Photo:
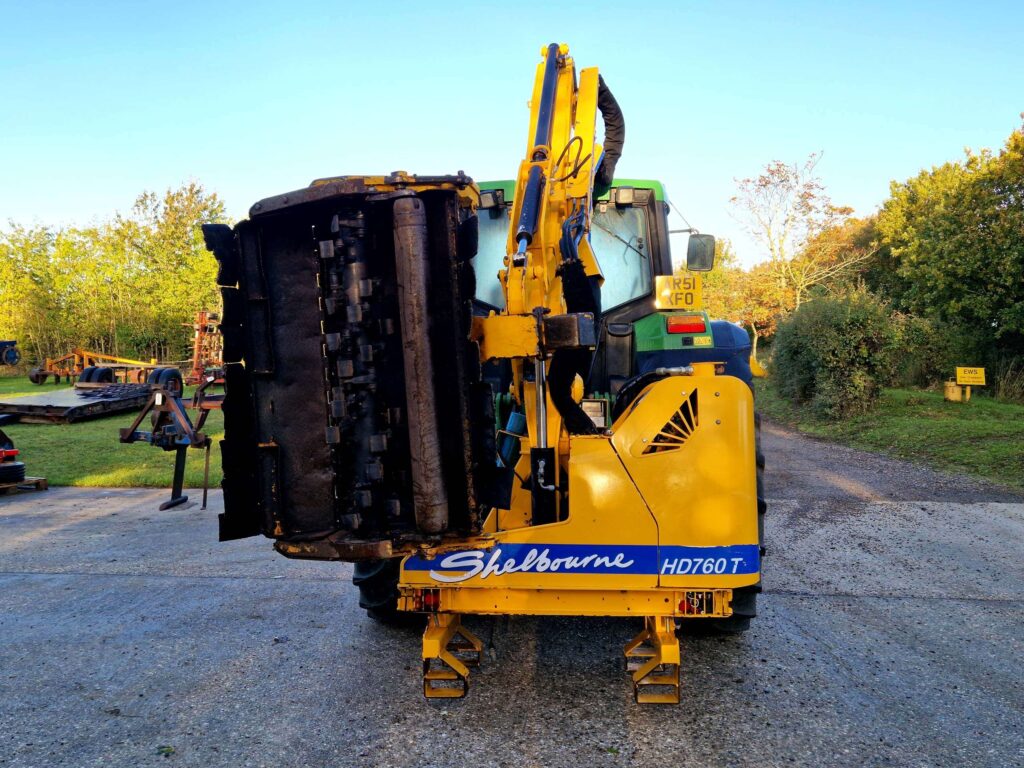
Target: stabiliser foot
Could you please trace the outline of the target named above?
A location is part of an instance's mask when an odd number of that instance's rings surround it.
[[[457,614],[446,614],[432,613],[428,618],[428,624],[423,637],[423,687],[425,698],[460,698],[466,695],[469,685],[469,667],[480,665],[483,645],[481,641],[461,624],[461,616]]]
[[[675,623],[672,617],[646,617],[644,629],[625,646],[624,653],[633,684],[635,700],[640,704],[678,704],[680,700],[680,685],[679,676],[680,654],[679,644],[675,634]]]

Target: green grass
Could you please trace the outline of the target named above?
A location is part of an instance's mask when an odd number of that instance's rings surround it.
[[[120,428],[130,426],[136,413],[124,414],[72,424],[14,424],[3,427],[21,453],[19,459],[25,461],[28,476],[46,477],[50,484],[95,487],[170,487],[175,455],[143,443],[121,444],[118,439]],[[203,431],[213,438],[210,466],[210,486],[217,487],[221,481],[220,454],[217,443],[223,436],[223,418],[218,410],[210,414]],[[24,377],[2,377],[0,381],[0,396],[6,398],[26,394],[39,394],[56,388],[53,384],[33,385]],[[189,448],[185,479],[185,487],[200,487],[203,479],[204,451]],[[149,430],[148,418],[140,428]],[[195,412],[189,411],[190,417],[195,418]]]
[[[756,382],[758,407],[768,418],[795,428],[807,434],[902,458],[921,461],[936,468],[972,475],[1024,490],[1024,406],[997,401],[988,397],[975,397],[967,404],[945,402],[942,393],[923,390],[889,389],[884,391],[876,408],[868,413],[835,423],[823,422],[810,415],[809,409],[802,408],[780,398],[768,382],[762,379]]]
[[[31,383],[26,376],[1,376],[0,381],[0,397],[6,398],[11,397],[42,394],[52,390],[65,389],[72,385],[63,383],[59,385],[54,385],[51,378],[46,385],[36,385]]]

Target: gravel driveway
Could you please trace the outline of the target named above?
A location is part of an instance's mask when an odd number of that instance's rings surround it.
[[[736,638],[684,637],[683,701],[678,707],[636,707],[621,661],[621,646],[636,630],[636,620],[618,619],[526,618],[467,620],[493,646],[465,701],[424,701],[420,692],[418,630],[378,627],[359,611],[348,565],[287,561],[260,538],[218,545],[215,531],[220,494],[211,494],[211,509],[156,510],[166,491],[61,489],[0,499],[0,766],[435,766],[442,768],[501,766],[1024,766],[1024,499],[996,488],[766,427],[769,509],[764,594],[752,632]]]

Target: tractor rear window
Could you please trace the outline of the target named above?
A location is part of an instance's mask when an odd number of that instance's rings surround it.
[[[644,208],[618,207],[614,205],[599,205],[592,219],[591,245],[598,260],[604,279],[601,294],[602,311],[607,311],[650,292],[652,280]]]
[[[503,308],[505,304],[504,294],[497,276],[499,271],[503,269],[510,218],[510,206],[504,206],[496,208],[478,210],[479,226],[479,243],[477,255],[474,260],[474,268],[476,275],[476,299],[496,308]]]
[[[638,207],[620,207],[602,204],[597,207],[592,218],[591,244],[605,278],[601,299],[603,312],[650,293],[652,282],[645,211]],[[479,210],[479,249],[474,261],[477,285],[476,299],[496,308],[504,307],[504,296],[496,274],[502,269],[510,218],[510,206]]]

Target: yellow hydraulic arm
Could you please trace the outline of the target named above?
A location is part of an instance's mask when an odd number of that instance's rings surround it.
[[[478,321],[477,331],[485,358],[511,358],[513,370],[512,394],[524,410],[529,431],[530,471],[533,478],[533,524],[552,522],[562,517],[556,490],[567,460],[568,441],[561,441],[563,422],[571,433],[586,433],[594,428],[571,396],[576,377],[585,373],[596,338],[601,273],[589,241],[595,174],[602,157],[602,146],[596,142],[595,128],[601,82],[596,68],[584,69],[577,73],[567,45],[552,44],[543,49],[534,84],[527,151],[519,169],[504,267],[499,276],[507,302],[502,313]]]

